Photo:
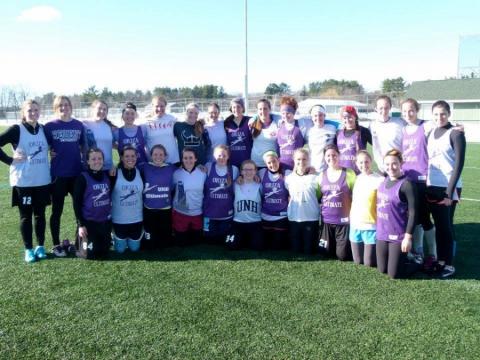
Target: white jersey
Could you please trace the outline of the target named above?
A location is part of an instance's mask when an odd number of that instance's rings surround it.
[[[19,142],[15,151],[16,152],[24,155],[25,161],[10,164],[10,185],[20,187],[31,187],[48,185],[51,181],[49,163],[48,160],[48,145],[43,128],[43,126],[39,125],[37,134],[32,134],[27,130],[23,124],[19,124],[20,133]]]
[[[449,182],[453,172],[456,159],[455,156],[455,151],[451,145],[450,138],[453,128],[449,128],[442,136],[435,140],[434,131],[431,132],[428,138],[427,148],[428,152],[428,168],[427,185],[442,187],[448,187]],[[456,185],[457,188],[462,188],[462,180],[459,179]]]
[[[261,193],[260,195],[261,184],[254,182],[250,183],[245,183],[241,185],[235,184],[234,190],[235,194],[234,207],[234,215],[233,220],[237,222],[244,223],[258,222],[261,221]]]
[[[205,124],[205,129],[207,130],[211,143],[211,152],[208,157],[208,161],[213,161],[213,154],[214,148],[218,145],[224,145],[227,143],[226,132],[224,128],[224,120],[220,120],[212,124]]]
[[[204,185],[207,175],[207,174],[196,168],[191,172],[189,172],[182,167],[174,171],[173,180],[175,187],[175,193],[173,201],[173,209],[180,213],[190,216],[202,215],[203,209]]]
[[[293,171],[285,177],[285,185],[289,192],[290,198],[287,211],[289,220],[297,222],[312,221],[318,221],[320,217],[320,209],[317,195],[317,191],[319,191],[318,175],[308,174],[300,176]]]
[[[307,130],[306,137],[306,143],[308,146],[310,153],[311,164],[315,169],[318,173],[326,169],[326,165],[324,161],[324,149],[326,145],[334,143],[336,135],[336,127],[332,125],[328,124],[324,124],[324,126],[320,128],[316,126],[312,127]]]
[[[130,224],[143,221],[143,182],[138,169],[135,169],[136,173],[135,178],[130,182],[125,179],[120,168],[117,172],[117,178],[112,193],[112,222],[116,224]]]
[[[402,147],[403,129],[407,123],[403,119],[397,118],[390,118],[385,122],[378,120],[372,121],[369,126],[372,137],[372,144],[374,159],[378,167],[381,171],[385,171],[383,164],[383,159],[386,153],[391,150],[394,149],[401,151]]]
[[[85,144],[87,144],[87,149],[94,146],[102,150],[104,157],[104,161],[103,170],[110,170],[113,166],[112,150],[113,140],[113,135],[111,127],[104,121],[84,121],[83,123],[85,130],[84,134],[86,138]]]
[[[277,140],[278,126],[276,121],[272,121],[270,125],[266,128],[262,129],[259,135],[255,138],[253,138],[253,144],[251,154],[251,160],[253,160],[258,167],[265,167],[266,165],[263,159],[263,154],[268,151],[273,151],[277,152]],[[249,123],[253,123],[252,119]]]
[[[166,162],[174,164],[179,162],[180,160],[177,143],[174,134],[174,125],[177,120],[171,114],[166,114],[161,117],[148,121],[143,125],[146,143],[149,153],[154,145],[161,144],[167,149],[167,157]]]

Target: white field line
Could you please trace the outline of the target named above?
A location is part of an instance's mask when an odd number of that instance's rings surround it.
[[[463,201],[467,201],[480,202],[480,199],[465,198],[461,197],[460,202]]]

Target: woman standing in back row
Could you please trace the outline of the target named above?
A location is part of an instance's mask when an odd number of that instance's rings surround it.
[[[465,159],[466,142],[464,133],[453,128],[449,120],[451,114],[450,107],[447,102],[441,100],[434,103],[432,107],[433,120],[437,127],[428,137],[428,167],[427,188],[426,192],[436,229],[436,238],[440,278],[448,278],[454,275],[455,269],[453,265],[454,245],[454,237],[453,220],[456,206],[461,194],[462,183],[460,178]]]
[[[51,252],[58,257],[64,257],[67,255],[60,243],[60,231],[61,217],[63,212],[65,197],[70,193],[73,197],[74,186],[77,176],[79,176],[83,167],[81,154],[85,147],[84,126],[79,120],[72,118],[72,105],[70,99],[65,96],[57,96],[54,100],[53,105],[54,111],[57,118],[47,123],[44,128],[46,137],[53,155],[51,161],[51,172],[52,180],[51,189],[52,211],[50,219],[50,229],[54,246]]]
[[[27,100],[22,107],[22,122],[18,125],[13,125],[0,135],[0,161],[10,165],[10,184],[12,188],[12,206],[18,206],[20,217],[20,231],[25,249],[25,261],[29,263],[46,258],[44,246],[46,221],[45,220],[45,208],[50,202],[49,192],[50,174],[48,159],[48,146],[43,128],[38,122],[40,114],[40,106],[35,100]],[[1,148],[7,144],[11,144],[14,151],[13,157],[9,157]],[[32,236],[32,216],[34,220],[34,227],[38,245],[34,251]]]

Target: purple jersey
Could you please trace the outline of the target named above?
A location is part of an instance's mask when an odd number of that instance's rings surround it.
[[[250,159],[253,142],[251,133],[248,125],[249,119],[248,117],[244,116],[241,121],[238,127],[233,118],[227,118],[224,123],[226,133],[227,137],[227,143],[229,147],[230,151],[230,162],[231,164],[240,168],[241,163],[245,160]]]
[[[107,175],[104,172],[102,179],[98,181],[96,180],[86,172],[82,173],[86,181],[86,186],[83,198],[82,213],[83,218],[90,221],[99,222],[104,222],[110,219],[111,215],[111,192],[110,181]]]
[[[142,172],[144,177],[143,202],[144,207],[150,209],[161,209],[170,208],[172,204],[173,178],[173,174],[177,168],[173,165],[157,166],[147,163],[142,166]]]
[[[326,171],[323,173],[321,181],[321,191],[322,195],[321,202],[321,213],[323,222],[327,224],[332,224],[345,225],[349,224],[349,215],[351,206],[352,196],[351,191],[347,183],[347,173],[346,169],[342,169],[339,179],[335,182],[330,182]]]
[[[204,197],[203,212],[204,216],[214,219],[224,219],[233,217],[234,188],[233,187],[233,170],[231,166],[227,167],[227,173],[223,176],[218,175],[216,168],[216,164],[215,162],[211,165],[209,173],[205,181],[204,190]]]
[[[377,191],[377,239],[390,242],[401,242],[404,237],[408,219],[408,205],[406,202],[402,202],[399,196],[399,192],[402,185],[406,178],[404,177],[394,183],[392,187],[387,188],[385,184],[389,181],[387,177],[381,184]]]
[[[75,119],[68,121],[54,120],[47,123],[44,127],[46,137],[50,147],[55,152],[55,156],[51,160],[51,171],[52,177],[74,177],[79,175],[82,170],[81,148],[83,147],[84,137],[84,127],[82,123]]]
[[[273,216],[287,216],[288,200],[289,195],[288,191],[285,186],[285,179],[283,175],[278,177],[279,178],[275,180],[271,180],[269,175],[269,171],[267,170],[264,175],[262,179],[262,186],[261,190],[262,194],[262,213]]]
[[[298,148],[303,147],[304,143],[304,139],[301,131],[298,125],[298,121],[295,121],[295,125],[290,129],[287,129],[287,123],[282,123],[277,133],[277,141],[279,148],[279,158],[280,162],[286,170],[287,169],[292,170],[294,165],[293,156],[294,151]]]
[[[145,141],[141,127],[137,125],[137,130],[135,135],[131,137],[126,134],[124,129],[120,128],[118,131],[118,152],[121,153],[124,146],[129,145],[133,146],[137,151],[137,164],[147,163],[148,161],[145,151]]]
[[[350,133],[350,136],[346,135],[344,130],[338,131],[336,136],[337,146],[340,154],[339,159],[339,165],[345,168],[349,168],[355,171],[356,175],[360,173],[355,163],[356,154],[358,151],[366,148],[366,144],[362,143],[361,134],[359,130],[354,130],[356,131]]]
[[[424,121],[422,120],[417,127],[415,132],[410,134],[406,131],[410,124],[403,128],[403,132],[402,151],[404,163],[403,163],[402,168],[407,178],[413,182],[418,183],[425,183],[428,170],[428,163],[427,140],[425,134]]]

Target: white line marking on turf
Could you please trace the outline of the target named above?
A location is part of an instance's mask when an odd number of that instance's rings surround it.
[[[471,169],[480,170],[480,167],[463,167],[466,169]]]
[[[464,200],[469,201],[480,202],[480,199],[463,198],[461,198],[460,201]]]

